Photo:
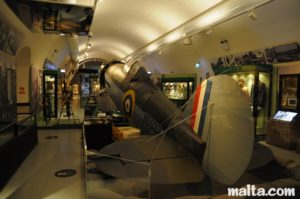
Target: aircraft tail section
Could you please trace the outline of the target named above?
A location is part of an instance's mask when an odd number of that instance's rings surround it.
[[[253,121],[248,99],[243,95],[241,90],[236,81],[227,75],[220,75],[218,76],[214,76],[203,82],[196,90],[185,110],[185,117],[191,116],[190,124],[196,134],[206,142],[206,148],[202,162],[202,167],[207,175],[224,184],[233,184],[242,174],[246,169],[250,160],[253,148],[254,130]]]

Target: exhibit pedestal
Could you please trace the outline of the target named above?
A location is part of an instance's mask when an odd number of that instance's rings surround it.
[[[272,119],[268,121],[267,126],[266,142],[270,144],[288,149],[295,149],[296,145],[297,135],[291,123],[284,122],[273,120]]]
[[[96,119],[91,119],[84,121],[84,128],[83,126],[85,141],[86,139],[86,146],[88,150],[90,149],[99,150],[105,146],[113,142],[112,137],[112,123],[111,119],[103,118],[94,118]]]

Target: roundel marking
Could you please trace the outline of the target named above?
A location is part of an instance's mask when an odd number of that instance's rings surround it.
[[[123,103],[123,108],[127,117],[131,118],[134,110],[135,104],[135,94],[134,90],[130,90],[132,89],[128,90],[127,90],[123,96],[122,105]]]

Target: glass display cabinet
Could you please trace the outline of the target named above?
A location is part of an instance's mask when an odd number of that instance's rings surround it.
[[[285,110],[290,111],[299,112],[299,101],[300,93],[298,87],[299,89],[299,81],[300,75],[280,75],[279,90],[279,110]]]
[[[8,122],[13,121],[16,117],[17,110],[16,101],[16,71],[10,66],[6,64],[1,65],[1,62],[0,65],[0,114],[0,122]]]
[[[98,70],[90,69],[79,69],[78,71],[80,74],[80,91],[79,89],[80,94],[81,108],[85,107],[87,100],[89,96],[94,96],[100,93],[100,88],[99,75]]]
[[[36,128],[36,119],[34,115],[26,114],[21,114],[23,115],[18,115],[17,122],[17,135],[19,136],[25,133],[31,129],[34,128]]]
[[[0,146],[1,146],[8,142],[9,141],[14,138],[15,134],[15,122],[11,122],[9,123],[0,123]]]
[[[57,116],[57,112],[58,86],[58,71],[56,70],[45,70],[43,76],[43,111],[44,119],[46,122],[52,118],[56,118]]]
[[[181,106],[185,104],[193,93],[195,89],[195,87],[196,75],[192,74],[194,75],[163,75],[161,79],[161,88],[163,93],[178,106]]]
[[[272,65],[243,65],[241,66],[225,67],[214,72],[216,75],[221,74],[226,74],[232,76],[238,83],[245,97],[247,97],[249,101],[249,105],[252,111],[255,129],[255,135],[266,135],[268,117],[269,119],[271,112],[272,81],[272,77],[273,67]]]
[[[22,114],[17,116],[13,122],[0,122],[0,163],[1,161],[0,170],[0,191],[5,185],[9,180],[10,178],[22,163],[38,142],[36,122],[35,115],[27,114]]]

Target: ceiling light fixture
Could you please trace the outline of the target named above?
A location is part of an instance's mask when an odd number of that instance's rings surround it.
[[[171,43],[179,39],[180,37],[180,33],[179,32],[175,32],[171,34],[166,37],[166,42]]]
[[[253,21],[254,21],[258,18],[257,14],[256,14],[254,9],[253,9],[248,13],[248,17]]]
[[[208,36],[213,32],[211,28],[210,28],[206,30],[205,34]]]
[[[147,48],[149,52],[152,52],[158,49],[159,45],[154,43],[154,44],[151,45]]]
[[[187,37],[183,39],[183,44],[186,45],[192,45],[192,43],[191,36]]]

